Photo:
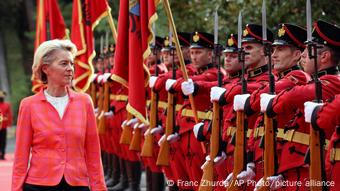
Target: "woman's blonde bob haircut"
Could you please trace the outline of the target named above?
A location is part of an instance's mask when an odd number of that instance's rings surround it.
[[[54,39],[56,40],[51,40],[43,42],[36,50],[34,55],[34,59],[33,63],[32,68],[33,75],[45,83],[47,82],[46,76],[42,73],[42,69],[41,69],[43,64],[49,64],[53,62],[56,58],[54,56],[54,52],[57,50],[62,50],[70,52],[72,54],[73,58],[76,56],[77,50],[76,46],[69,40],[64,40]]]

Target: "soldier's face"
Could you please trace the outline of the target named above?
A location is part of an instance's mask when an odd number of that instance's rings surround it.
[[[103,70],[103,68],[104,64],[102,59],[101,58],[99,59],[98,60],[96,64],[96,68],[98,72]]]
[[[155,55],[153,50],[149,56],[148,56],[146,61],[148,66],[149,64],[150,66],[156,63],[158,58],[158,54],[157,51]]]
[[[311,60],[309,57],[308,48],[305,48],[305,49],[302,54],[301,57],[301,61],[300,63],[302,67],[305,72],[311,75],[315,72],[314,64],[314,60]]]
[[[317,67],[318,71],[334,66],[331,62],[331,53],[329,49],[325,47],[321,48],[320,47],[317,51]],[[314,59],[310,59],[309,57],[308,48],[305,48],[304,52],[302,53],[301,60],[301,65],[306,73],[311,74],[315,73]]]
[[[190,51],[190,55],[193,66],[198,69],[205,66],[210,63],[211,63],[212,57],[212,51],[210,49],[204,48],[191,48]]]
[[[182,50],[184,59],[186,60],[190,60],[191,59],[190,56],[190,49],[187,47],[183,47],[181,48]]]
[[[114,55],[110,56],[109,59],[110,67],[113,68],[114,64]]]
[[[301,51],[295,48],[288,46],[274,46],[273,48],[272,57],[272,61],[274,68],[277,72],[282,72],[292,67],[297,63],[301,56]]]
[[[238,57],[238,53],[225,53],[224,56],[224,67],[227,73],[228,72],[230,74],[237,72],[240,70],[241,70],[242,66],[243,65],[239,64]]]
[[[162,51],[161,54],[163,62],[163,63],[167,65],[168,63],[169,65],[170,59],[170,51]]]
[[[103,62],[104,67],[106,70],[109,66],[109,59],[107,58],[105,58]]]
[[[247,54],[245,56],[245,66],[248,68],[256,67],[260,62],[264,62],[265,60],[263,49],[263,47],[261,44],[257,43],[243,43],[242,46],[244,50]]]

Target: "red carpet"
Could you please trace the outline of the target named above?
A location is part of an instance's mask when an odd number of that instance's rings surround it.
[[[3,191],[10,191],[11,189],[11,182],[12,168],[14,155],[12,154],[6,154],[6,160],[0,160],[0,190]]]

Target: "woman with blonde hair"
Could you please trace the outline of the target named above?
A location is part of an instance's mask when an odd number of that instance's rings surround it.
[[[73,63],[77,50],[75,45],[70,40],[52,40],[42,43],[36,50],[32,68],[33,74],[46,84],[46,88],[34,95],[23,99],[20,105],[17,127],[15,157],[14,161],[12,181],[12,191],[90,191],[102,191],[107,190],[104,181],[100,156],[100,149],[93,106],[90,98],[87,94],[74,92],[71,87],[74,71]]]

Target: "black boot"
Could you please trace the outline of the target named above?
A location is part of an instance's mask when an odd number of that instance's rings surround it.
[[[146,167],[145,169],[146,179],[146,190],[148,191],[152,191],[152,173],[150,169],[151,168]]]
[[[179,191],[179,189],[177,185],[175,184],[171,186],[168,186],[169,190],[170,191]]]
[[[134,161],[126,161],[126,166],[128,178],[128,188],[124,191],[140,191],[140,187],[141,173],[141,165],[140,161],[132,162]]]
[[[117,157],[115,154],[111,154],[111,173],[110,180],[109,178],[107,182],[106,180],[106,183],[107,187],[112,187],[119,183],[120,173],[120,167],[118,155]]]
[[[104,179],[105,177],[105,182],[109,181],[111,179],[112,171],[112,158],[110,154],[108,153],[105,154],[106,156],[105,155],[106,159],[106,173]]]
[[[165,182],[163,173],[160,173],[152,172],[151,176],[152,178],[152,187],[151,191],[164,191],[165,187]]]
[[[105,151],[101,150],[101,155],[103,170],[105,177],[107,173],[107,160]]]
[[[125,166],[127,165],[125,163],[127,162],[123,159],[119,159],[120,169],[120,178],[119,183],[112,187],[108,187],[108,191],[122,191],[128,187],[128,179],[126,170]]]

